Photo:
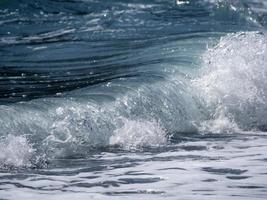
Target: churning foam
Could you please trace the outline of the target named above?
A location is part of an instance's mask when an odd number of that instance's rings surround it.
[[[146,120],[142,121],[130,120],[122,117],[121,122],[121,126],[117,129],[114,131],[114,135],[110,137],[110,144],[113,145],[119,145],[123,148],[127,150],[138,149],[138,148],[154,146],[158,146],[166,143],[167,141],[166,134],[162,127],[156,122],[154,121],[148,121]]]
[[[211,120],[206,121],[201,124],[201,130],[213,132],[233,132],[241,130],[250,130],[255,129],[266,130],[267,118],[267,58],[267,40],[264,34],[256,32],[241,32],[243,33],[230,34],[221,38],[217,46],[207,51],[203,57],[204,66],[198,79],[193,80],[193,84],[199,91],[200,95],[204,100],[211,111]]]
[[[0,140],[0,168],[3,168],[11,166],[14,167],[30,167],[31,165],[31,159],[35,151],[24,136],[19,136],[9,135],[4,138]]]

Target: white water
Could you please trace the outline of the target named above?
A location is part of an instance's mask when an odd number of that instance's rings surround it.
[[[211,119],[201,123],[200,130],[212,132],[240,132],[240,130],[264,129],[267,122],[265,117],[267,113],[267,43],[266,36],[260,33],[254,32],[230,34],[222,38],[216,46],[208,50],[203,56],[203,67],[198,78],[192,81],[194,86],[196,87],[201,97],[211,112]]]
[[[15,167],[19,167],[23,166],[26,167],[30,167],[31,165],[31,159],[35,151],[28,142],[26,138],[23,136],[19,136],[9,135],[4,138],[0,138],[0,168],[11,166]]]
[[[119,145],[123,148],[127,150],[134,150],[139,149],[143,147],[156,146],[163,145],[167,143],[166,133],[158,123],[154,121],[134,121],[122,118],[121,120],[122,126],[114,131],[114,135],[110,137],[110,145]]]

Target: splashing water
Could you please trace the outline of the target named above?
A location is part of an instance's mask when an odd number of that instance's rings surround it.
[[[259,129],[266,130],[265,126],[267,122],[265,117],[267,113],[267,100],[266,96],[267,92],[267,61],[267,42],[266,37],[264,34],[256,32],[240,32],[242,33],[230,34],[220,39],[219,44],[205,53],[203,57],[203,62],[205,67],[201,69],[201,73],[200,77],[192,81],[201,94],[202,98],[211,110],[216,110],[211,112],[211,121],[202,123],[205,131],[209,125],[211,131],[218,130],[215,132],[224,132],[227,128],[234,129],[229,132],[238,132],[238,127],[244,130],[257,128]],[[222,127],[221,131],[217,128]]]
[[[122,126],[114,131],[114,135],[110,137],[110,144],[113,145],[121,145],[124,149],[128,150],[132,150],[139,149],[143,147],[147,147],[164,145],[167,142],[166,135],[165,131],[161,128],[159,124],[154,121],[136,121],[125,119],[121,119]]]
[[[24,136],[19,136],[9,135],[4,138],[0,139],[0,168],[5,168],[10,166],[15,167],[30,167],[32,163],[31,162],[32,156],[34,155],[35,151]]]

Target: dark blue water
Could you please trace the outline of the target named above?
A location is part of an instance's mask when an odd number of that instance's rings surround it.
[[[0,5],[0,199],[147,199],[265,199],[267,192],[266,178],[267,122],[267,38],[266,34],[267,18],[267,3],[263,0],[153,0],[111,1],[89,0],[38,0],[34,1],[18,0],[1,0]]]

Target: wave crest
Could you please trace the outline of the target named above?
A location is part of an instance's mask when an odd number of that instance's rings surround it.
[[[207,51],[203,57],[204,66],[201,70],[201,76],[193,81],[193,85],[200,91],[202,98],[206,103],[210,110],[216,110],[211,113],[211,120],[215,121],[221,119],[223,115],[230,123],[226,123],[227,127],[230,124],[236,123],[238,127],[244,130],[249,130],[253,129],[266,130],[267,119],[263,116],[267,116],[267,96],[266,98],[267,90],[267,41],[264,34],[257,32],[240,32],[242,33],[230,34],[221,38],[217,46]],[[201,124],[209,124],[211,125],[210,129],[213,130],[214,123],[208,122],[210,123],[205,122]]]

